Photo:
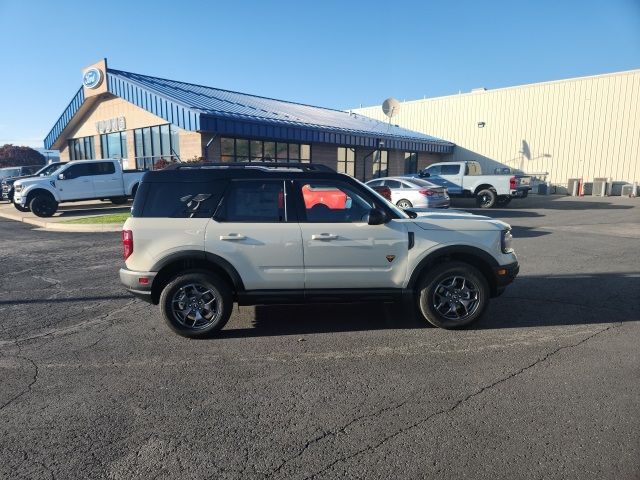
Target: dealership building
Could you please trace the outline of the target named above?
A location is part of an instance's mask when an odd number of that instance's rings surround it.
[[[488,90],[481,88],[454,95],[403,102],[393,122],[405,128],[444,138],[456,144],[455,148],[447,160],[475,160],[481,162],[484,172],[491,173],[507,169],[533,174],[552,185],[552,192],[565,193],[570,179],[582,179],[588,191],[590,184],[608,183],[611,194],[620,194],[623,185],[640,181],[640,69],[622,72]],[[381,120],[385,118],[379,106],[356,109],[357,113]]]
[[[45,148],[60,150],[61,161],[101,158],[120,158],[125,168],[157,169],[176,161],[264,161],[320,163],[363,180],[380,176],[412,173],[427,165],[451,157],[455,144],[426,134],[405,129],[386,121],[372,119],[361,114],[295,103],[112,69],[105,59],[84,69],[82,73],[82,85],[45,139]]]

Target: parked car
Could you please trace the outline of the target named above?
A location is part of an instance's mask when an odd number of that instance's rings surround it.
[[[28,208],[31,212],[40,217],[51,217],[57,210],[59,203],[98,199],[108,199],[115,204],[125,203],[128,197],[134,197],[141,179],[145,172],[134,170],[122,170],[120,162],[116,160],[79,160],[68,162],[47,176],[28,178],[17,180],[14,184],[14,204],[23,208]]]
[[[417,174],[411,175],[426,179],[433,183],[446,187],[451,197],[461,197],[476,198],[477,205],[482,208],[491,208],[495,206],[507,206],[513,198],[526,198],[531,188],[531,177],[524,175],[483,175],[480,164],[474,161],[465,161],[463,162],[447,162],[432,164]]]
[[[8,178],[30,175],[42,168],[42,165],[32,165],[28,166],[20,166],[0,168],[0,182]]]
[[[518,273],[519,265],[511,244],[511,227],[502,221],[470,214],[437,212],[432,216],[405,213],[350,176],[337,173],[322,165],[306,164],[223,163],[194,165],[184,164],[145,174],[121,234],[125,265],[119,272],[121,281],[132,294],[159,306],[166,323],[175,333],[188,337],[205,337],[225,326],[235,303],[246,305],[326,302],[341,303],[371,301],[413,303],[424,320],[443,328],[457,328],[471,324],[483,315],[491,298],[500,294]],[[331,202],[323,203],[308,192],[331,192]]]
[[[48,176],[62,165],[62,162],[54,162],[43,167],[31,174],[24,174],[20,176],[9,177],[5,178],[0,182],[2,199],[13,202],[13,198],[14,190],[13,185],[16,180],[26,178],[38,176]]]
[[[418,178],[396,177],[385,177],[369,181],[365,184],[373,188],[384,186],[391,190],[391,202],[404,209],[413,207],[428,208],[448,208],[450,205],[450,199],[446,189],[428,181]]]

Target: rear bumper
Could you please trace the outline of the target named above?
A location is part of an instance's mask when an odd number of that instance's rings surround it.
[[[494,269],[494,273],[496,280],[496,285],[497,295],[502,294],[508,285],[512,283],[518,274],[519,272],[519,262],[515,262],[510,264],[496,267]]]
[[[152,303],[152,286],[157,272],[147,272],[133,271],[126,268],[121,268],[119,274],[121,282],[129,292],[133,295],[150,303]]]
[[[528,194],[531,189],[531,187],[520,187],[520,188],[513,190],[510,191],[510,196],[511,196],[515,198],[525,198],[529,195]]]

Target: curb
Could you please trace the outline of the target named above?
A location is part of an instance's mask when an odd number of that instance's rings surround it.
[[[116,232],[122,230],[122,224],[70,224],[55,222],[48,222],[41,220],[37,220],[29,217],[25,217],[17,214],[0,213],[0,217],[7,219],[32,225],[49,231],[68,232]]]

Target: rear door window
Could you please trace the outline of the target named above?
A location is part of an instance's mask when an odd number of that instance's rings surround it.
[[[132,212],[135,217],[142,209],[142,217],[191,218],[211,218],[216,210],[227,182],[223,180],[203,182],[166,183],[143,183],[138,191]],[[140,209],[138,198],[144,198],[144,206]]]
[[[384,182],[384,186],[386,186],[392,189],[398,189],[402,188],[402,185],[400,181],[394,180],[385,180]]]
[[[111,162],[102,162],[98,163],[90,163],[90,169],[91,175],[106,175],[115,173],[115,165]]]
[[[242,180],[240,181],[232,181],[224,195],[224,199],[215,219],[222,222],[245,222],[278,223],[287,221],[287,209],[285,203],[284,180]]]

